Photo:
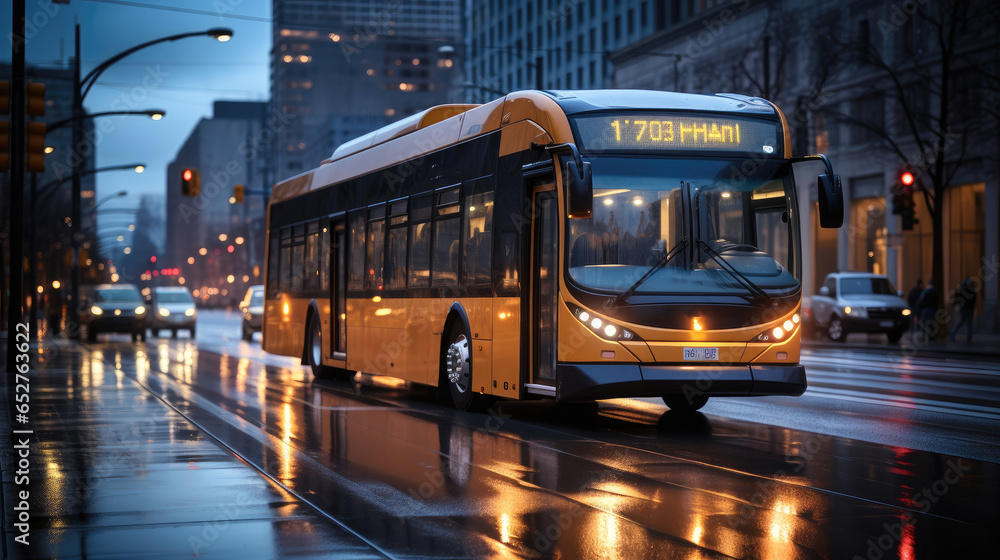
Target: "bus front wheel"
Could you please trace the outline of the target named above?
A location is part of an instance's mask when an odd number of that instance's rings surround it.
[[[672,411],[680,413],[688,413],[696,411],[702,408],[707,402],[709,397],[705,395],[695,395],[690,397],[678,394],[667,395],[662,397],[664,402],[668,407]]]
[[[342,369],[329,366],[322,364],[323,345],[322,344],[322,329],[318,315],[319,314],[313,313],[309,322],[309,328],[306,335],[306,346],[304,351],[305,357],[303,363],[309,365],[315,378],[322,379],[349,379],[353,374]]]
[[[454,405],[461,410],[468,410],[472,407],[476,397],[472,385],[472,371],[471,350],[469,340],[464,328],[457,323],[451,329],[448,346],[444,348],[442,359],[444,365],[445,377]]]

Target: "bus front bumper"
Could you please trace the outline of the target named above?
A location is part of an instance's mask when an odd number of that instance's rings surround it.
[[[775,395],[798,396],[805,392],[807,384],[804,366],[798,365],[771,365],[695,366],[640,364],[570,364],[560,363],[557,367],[557,400],[587,400],[629,397],[660,397],[673,394],[689,394],[693,391],[708,396],[756,396]]]

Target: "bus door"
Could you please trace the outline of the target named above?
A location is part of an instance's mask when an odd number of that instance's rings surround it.
[[[556,374],[557,325],[558,251],[558,226],[559,212],[554,184],[536,186],[533,191],[533,205],[531,267],[531,321],[531,383],[542,385],[554,385]]]
[[[330,244],[331,250],[330,269],[330,299],[331,350],[331,354],[334,359],[341,360],[346,360],[346,285],[347,279],[345,226],[343,217],[333,219],[330,223]]]

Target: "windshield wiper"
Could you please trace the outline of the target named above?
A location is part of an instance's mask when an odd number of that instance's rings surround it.
[[[639,286],[643,283],[656,272],[665,266],[681,249],[688,244],[686,237],[668,251],[662,254],[659,259],[646,273],[627,289],[608,301],[606,307],[613,307],[632,296]]]
[[[698,244],[708,253],[710,257],[719,264],[722,269],[729,273],[754,294],[760,300],[764,303],[769,306],[773,305],[773,300],[770,296],[727,261],[715,250],[704,241],[699,238]]]

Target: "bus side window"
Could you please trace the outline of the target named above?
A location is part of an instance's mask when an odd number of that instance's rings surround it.
[[[407,211],[407,200],[402,200],[390,203],[389,230],[387,251],[386,274],[386,288],[391,289],[402,289],[406,287],[407,275],[406,265],[407,243],[407,222],[408,218]]]
[[[369,209],[369,216],[368,231],[366,239],[365,278],[365,288],[378,291],[383,290],[383,274],[385,254],[385,205]]]
[[[409,221],[410,225],[409,245],[409,288],[430,287],[430,271],[431,213],[433,198],[432,194],[411,197]]]
[[[319,223],[314,221],[306,224],[305,252],[303,272],[304,285],[304,289],[314,291],[320,289],[320,273],[321,267],[320,263],[319,238]]]
[[[305,283],[305,278],[308,274],[308,270],[304,260],[305,254],[305,223],[294,226],[292,239],[291,256],[291,286],[290,291],[300,291],[304,289]]]
[[[277,298],[280,292],[280,288],[278,283],[280,266],[279,267],[280,244],[281,235],[280,230],[274,229],[271,233],[267,267],[267,297],[271,299]]]
[[[365,240],[366,210],[352,211],[349,218],[349,228],[350,244],[348,274],[349,272],[348,285],[350,290],[357,290],[359,291],[364,289],[365,265]]]
[[[318,257],[318,265],[319,289],[325,293],[329,291],[329,283],[330,261],[332,248],[330,240],[331,236],[329,229],[329,222],[326,218],[319,222]]]
[[[434,224],[432,279],[432,286],[457,286],[461,267],[460,256],[460,204],[459,189],[455,188],[436,193],[436,208]]]
[[[292,236],[292,228],[290,226],[282,228],[280,236],[280,249],[279,268],[280,273],[279,280],[279,291],[283,293],[291,290],[292,262],[292,250],[291,246]]]
[[[489,179],[474,182],[471,188],[467,187],[467,193],[464,211],[465,215],[464,256],[463,283],[467,285],[489,284],[491,273],[492,222],[493,192],[482,192],[483,187],[489,187]]]

